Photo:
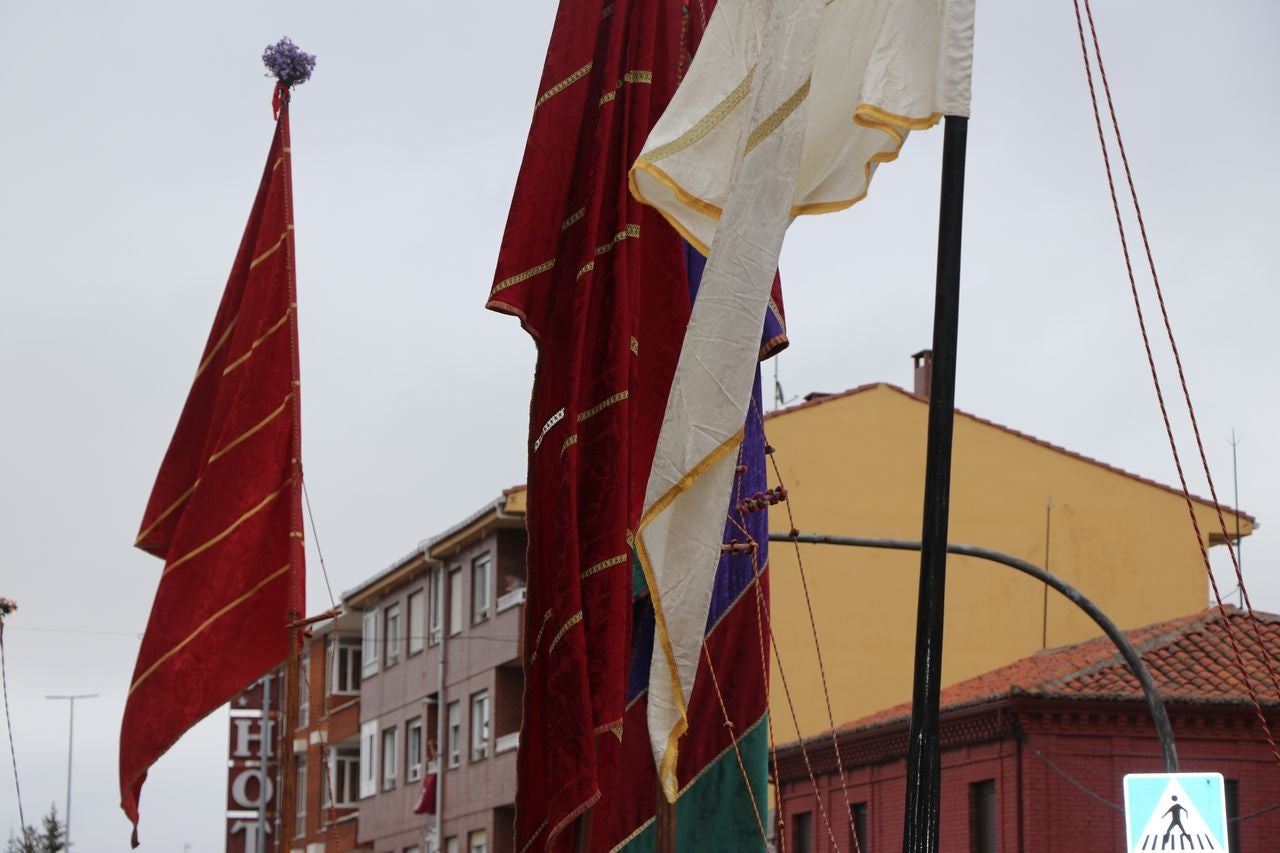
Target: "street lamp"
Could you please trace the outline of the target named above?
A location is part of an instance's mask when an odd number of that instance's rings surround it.
[[[45,699],[69,701],[70,714],[69,719],[67,788],[65,822],[65,849],[71,851],[71,836],[72,766],[74,724],[74,709],[76,700],[83,699],[97,698],[99,694],[88,694],[60,695],[46,695]]]

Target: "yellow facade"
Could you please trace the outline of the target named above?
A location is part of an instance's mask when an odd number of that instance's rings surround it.
[[[1209,583],[1183,497],[1174,491],[960,412],[956,414],[949,541],[997,549],[1047,568],[1095,602],[1124,630],[1184,615],[1206,607]],[[883,383],[769,415],[764,425],[802,532],[918,540],[920,536],[928,402]],[[799,545],[824,659],[833,719],[837,726],[911,699],[919,554],[819,545]],[[1050,590],[1046,612],[1044,585],[1009,568],[969,558],[949,558],[943,667],[943,685],[972,677],[1041,650],[1082,641],[1101,633],[1087,615]],[[802,737],[810,737],[830,728],[794,545],[771,544],[772,626]],[[775,743],[793,741],[798,733],[774,659],[770,701]],[[1207,545],[1221,542],[1213,506],[1196,501],[1196,513]],[[770,513],[774,533],[790,529],[784,506]],[[1252,533],[1252,519],[1241,515],[1241,534]],[[1235,515],[1227,514],[1228,529],[1234,533]]]

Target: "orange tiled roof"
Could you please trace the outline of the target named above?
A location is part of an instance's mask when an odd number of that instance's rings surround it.
[[[1252,704],[1229,640],[1226,625],[1230,625],[1253,685],[1262,704],[1280,705],[1259,641],[1259,635],[1280,677],[1280,615],[1256,612],[1256,624],[1246,612],[1229,605],[1125,632],[1146,664],[1163,698],[1168,702],[1244,705]],[[1008,698],[1095,700],[1143,700],[1142,690],[1118,651],[1105,636],[1085,643],[1047,650],[941,690],[941,707],[946,711]],[[843,726],[840,731],[864,730],[909,717],[910,703],[886,709]]]

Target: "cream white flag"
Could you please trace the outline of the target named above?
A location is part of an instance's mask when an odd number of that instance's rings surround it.
[[[632,193],[657,209],[696,247],[710,253],[675,374],[648,486],[636,544],[655,607],[657,636],[649,683],[648,714],[651,741],[666,796],[675,799],[677,748],[699,659],[738,449],[749,402],[760,331],[785,232],[796,215],[840,210],[862,200],[877,164],[894,159],[910,130],[930,127],[946,115],[968,115],[973,27],[973,0],[720,0],[687,76],[649,138],[630,174]]]

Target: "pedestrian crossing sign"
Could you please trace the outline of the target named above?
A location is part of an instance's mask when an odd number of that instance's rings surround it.
[[[1226,809],[1223,776],[1218,773],[1165,773],[1161,774],[1129,774],[1124,777],[1124,795],[1128,853],[1148,853],[1152,851],[1214,851],[1218,853],[1228,853]]]

